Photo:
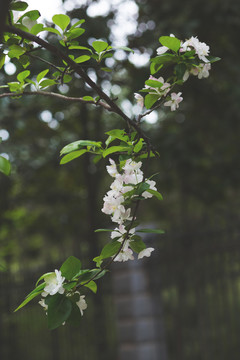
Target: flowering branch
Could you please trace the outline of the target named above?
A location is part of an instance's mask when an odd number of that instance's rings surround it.
[[[30,65],[29,57],[38,59],[56,71],[51,78],[46,78],[49,69],[44,70],[36,76],[36,82],[31,79],[29,69],[18,73],[16,81],[1,87],[8,87],[10,92],[0,94],[0,98],[36,95],[53,97],[64,101],[86,103],[101,106],[108,111],[118,114],[127,124],[129,129],[129,133],[119,129],[114,129],[107,132],[108,137],[105,143],[91,140],[79,140],[65,146],[61,151],[61,166],[87,153],[93,154],[96,161],[111,156],[117,160],[109,159],[110,163],[107,167],[107,171],[113,179],[110,189],[104,197],[102,212],[111,216],[111,221],[118,224],[114,230],[108,229],[99,229],[95,232],[106,231],[111,233],[111,241],[103,247],[99,256],[93,259],[96,264],[96,269],[82,269],[80,260],[71,255],[64,263],[59,270],[42,275],[39,279],[34,290],[29,294],[16,310],[20,309],[37,296],[43,296],[39,303],[47,313],[49,329],[54,329],[66,322],[78,322],[87,306],[84,295],[80,295],[78,289],[87,288],[95,293],[97,289],[96,280],[102,276],[113,262],[118,261],[122,262],[134,259],[134,252],[139,259],[150,256],[155,248],[148,248],[137,233],[164,233],[159,229],[139,229],[136,219],[140,202],[152,197],[162,200],[162,195],[158,192],[155,181],[145,175],[141,169],[143,160],[145,159],[145,173],[150,157],[158,156],[149,139],[143,132],[141,128],[141,119],[162,106],[170,107],[171,111],[176,111],[183,99],[181,92],[176,93],[172,91],[174,87],[183,85],[190,75],[196,75],[199,79],[208,77],[211,63],[218,60],[209,56],[209,47],[204,43],[193,37],[183,43],[173,35],[160,37],[159,41],[162,46],[157,49],[157,56],[151,59],[150,76],[141,92],[146,95],[135,94],[135,97],[142,109],[145,105],[146,110],[133,119],[126,115],[120,108],[85,72],[82,64],[92,58],[99,65],[113,48],[105,41],[97,40],[92,43],[91,48],[80,45],[76,39],[85,31],[80,27],[84,20],[80,20],[70,27],[70,19],[67,15],[59,14],[53,16],[52,20],[57,27],[45,28],[35,20],[40,16],[34,11],[25,14],[18,20],[16,26],[10,25],[5,25],[4,45],[10,58],[22,59],[24,70]],[[70,82],[73,71],[99,95],[95,99],[90,96],[78,97],[71,97],[43,90],[50,86]],[[62,62],[64,66],[57,66],[31,53],[39,48],[48,50]],[[58,42],[68,51],[66,52],[36,35],[43,30],[53,33],[62,39]],[[171,76],[165,81],[159,73],[165,66],[171,66],[173,71]],[[91,55],[82,55],[76,58],[68,50],[86,50]],[[30,84],[34,85],[37,90],[32,92],[24,90]],[[0,67],[5,61],[5,52],[0,58]],[[19,11],[19,6],[25,8],[24,2],[16,2]],[[36,48],[32,47],[32,43],[40,45]],[[132,49],[124,48],[127,52]]]

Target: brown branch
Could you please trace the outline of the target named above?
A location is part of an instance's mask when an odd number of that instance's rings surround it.
[[[25,95],[38,95],[50,97],[59,98],[57,99],[73,102],[81,102],[81,103],[99,105],[103,107],[108,111],[112,111],[112,110],[109,105],[102,101],[94,102],[96,101],[88,101],[80,97],[71,97],[63,95],[58,93],[43,91],[38,91],[28,92],[26,91],[22,93],[6,93],[0,94],[0,98],[9,97],[19,97]]]
[[[63,60],[99,95],[101,99],[105,100],[111,109],[111,111],[116,113],[126,121],[128,125],[131,125],[144,140],[155,154],[157,155],[156,151],[155,151],[150,143],[149,139],[143,132],[135,121],[131,119],[118,107],[114,101],[110,99],[94,81],[88,76],[80,65],[76,63],[67,55],[54,45],[51,44],[37,36],[10,25],[5,25],[5,31],[7,32],[14,33],[24,38],[34,42],[38,44],[44,48],[48,50],[56,56],[61,60]]]

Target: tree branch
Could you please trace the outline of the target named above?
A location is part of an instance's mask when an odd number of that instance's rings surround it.
[[[37,36],[10,25],[5,25],[5,31],[16,34],[24,38],[34,42],[38,44],[44,48],[48,50],[56,56],[61,60],[63,60],[99,95],[101,99],[105,100],[111,109],[111,111],[116,113],[126,121],[128,125],[131,125],[144,140],[148,145],[156,156],[157,152],[155,151],[150,143],[149,139],[143,132],[140,128],[138,123],[129,118],[116,104],[113,100],[111,100],[93,80],[88,76],[80,65],[76,63],[67,55],[54,45],[51,44]]]
[[[79,98],[75,97],[71,97],[63,95],[58,93],[43,91],[36,91],[30,92],[24,91],[26,92],[18,93],[6,93],[0,94],[0,98],[9,97],[17,97],[25,95],[29,96],[34,95],[39,95],[48,97],[52,97],[71,102],[81,102],[81,103],[99,105],[103,107],[108,111],[112,111],[111,107],[109,105],[102,101],[94,102],[96,101],[88,101],[80,97]]]

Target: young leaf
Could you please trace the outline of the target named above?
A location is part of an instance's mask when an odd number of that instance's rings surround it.
[[[22,1],[15,1],[17,2],[12,2],[10,5],[10,10],[21,11],[25,11],[28,6],[28,4],[26,2]]]
[[[17,76],[17,78],[19,82],[23,82],[30,74],[30,71],[28,70],[27,70],[20,72]]]
[[[166,233],[162,230],[158,229],[136,229],[136,232],[147,233],[152,233],[161,234]]]
[[[61,150],[60,155],[66,154],[79,149],[83,147],[84,146],[91,146],[101,148],[101,142],[99,142],[88,140],[80,140],[76,141],[67,145]]]
[[[5,59],[6,55],[4,54],[0,54],[0,70],[2,68],[5,62]]]
[[[25,49],[22,47],[18,45],[14,45],[16,44],[9,46],[10,51],[8,52],[8,56],[11,58],[15,58],[15,56],[18,60],[20,56],[25,53]]]
[[[142,149],[144,140],[141,138],[140,138],[136,145],[134,147],[134,152],[137,153]]]
[[[163,200],[163,198],[161,194],[157,191],[150,189],[146,190],[153,195],[159,200]]]
[[[75,257],[74,256],[70,256],[62,265],[60,269],[61,272],[63,277],[64,277],[68,280],[72,280],[79,272],[81,268],[81,261]]]
[[[41,294],[42,290],[41,291],[33,293],[26,298],[14,311],[15,312],[22,308],[23,307],[33,299],[40,294]]]
[[[153,80],[149,79],[151,80],[147,80],[146,79],[145,84],[151,87],[157,88],[161,88],[163,84],[163,83],[160,82],[156,80]]]
[[[71,300],[63,295],[58,294],[51,296],[47,297],[45,301],[48,306],[47,314],[48,320],[48,326],[50,330],[52,330],[62,325],[69,317],[71,313],[72,308],[72,304]]]
[[[41,15],[39,11],[37,10],[32,10],[30,11],[29,11],[25,13],[20,17],[19,21],[22,21],[23,18],[26,17],[30,18],[30,20],[34,21],[38,19]]]
[[[86,101],[91,101],[95,102],[93,97],[89,96],[84,96],[82,99]]]
[[[47,70],[44,70],[38,74],[36,79],[38,83],[42,80],[49,71],[49,69],[45,69]]]
[[[104,158],[109,155],[113,153],[120,152],[128,152],[131,148],[132,147],[120,146],[113,146],[107,149],[103,152],[103,156]]]
[[[93,232],[111,232],[114,230],[110,229],[98,229]]]
[[[117,241],[114,241],[114,242],[106,244],[102,250],[100,255],[102,258],[103,259],[113,256],[117,253],[121,246],[121,243]]]
[[[117,49],[124,50],[125,51],[134,53],[134,50],[130,48],[125,46],[121,46],[117,47],[114,46],[113,49]]]
[[[155,102],[159,100],[160,96],[158,95],[152,94],[148,94],[145,96],[144,103],[146,108],[149,109],[153,106]]]
[[[36,35],[40,32],[43,31],[43,24],[36,24],[31,28],[30,32],[31,34]]]
[[[60,164],[62,165],[67,163],[79,157],[88,151],[85,149],[81,149],[83,150],[74,151],[66,155],[61,159]]]
[[[66,29],[70,22],[70,20],[69,16],[62,14],[57,14],[52,17],[52,19],[53,23],[60,27],[63,31]]]
[[[76,28],[78,29],[69,30],[66,35],[69,42],[69,40],[72,40],[82,35],[85,31],[85,29],[80,28]]]
[[[180,63],[176,65],[175,68],[176,73],[177,77],[177,79],[182,80],[185,73],[187,69],[186,65],[184,63]]]
[[[11,165],[9,161],[9,159],[8,161],[5,157],[1,156],[0,157],[0,172],[1,172],[8,176],[9,174],[10,176],[11,169]]]
[[[40,84],[39,84],[41,89],[46,88],[44,87],[48,87],[56,84],[56,81],[52,79],[45,79],[47,80],[42,80]]]
[[[93,281],[88,282],[90,283],[83,284],[84,286],[88,288],[93,292],[96,294],[97,290],[97,286],[95,282]]]
[[[168,47],[171,50],[175,52],[177,52],[179,49],[181,44],[180,40],[175,37],[167,36],[163,36],[159,38],[160,43],[164,46]]]
[[[88,61],[90,58],[90,56],[86,55],[81,55],[83,56],[79,56],[79,57],[73,60],[77,63],[82,63]]]
[[[57,29],[49,27],[42,28],[44,29],[42,30],[46,31],[54,33],[57,35],[61,36],[61,34]]]
[[[44,288],[46,285],[47,284],[43,283],[39,285],[33,290],[33,291],[26,296],[26,298],[31,296],[36,293],[42,292]]]
[[[85,22],[85,19],[81,19],[75,23],[73,23],[75,24],[71,26],[70,30],[74,29],[75,28],[79,25],[80,25]]]
[[[103,41],[97,40],[98,41],[93,41],[92,44],[92,46],[94,49],[98,54],[105,50],[108,46],[108,43]]]
[[[146,248],[146,244],[140,239],[138,239],[136,240],[130,241],[129,245],[133,251],[136,251],[134,252],[138,253],[145,249]]]

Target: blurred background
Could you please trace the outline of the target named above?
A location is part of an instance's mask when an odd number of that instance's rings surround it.
[[[0,136],[4,139],[0,146],[0,152],[9,154],[13,169],[11,177],[0,176],[0,261],[2,270],[0,274],[0,358],[4,360],[26,359],[45,360],[65,359],[98,360],[216,360],[240,360],[240,226],[239,222],[240,188],[239,143],[240,133],[240,73],[239,58],[240,4],[238,0],[196,0],[188,1],[130,0],[68,1],[62,3],[72,18],[86,18],[86,31],[82,38],[82,46],[96,38],[109,39],[114,45],[126,45],[136,50],[130,56],[119,49],[112,58],[106,59],[106,65],[114,69],[114,73],[97,73],[93,65],[85,69],[119,104],[130,116],[136,109],[133,94],[143,87],[144,82],[149,76],[149,59],[159,45],[158,37],[172,33],[181,39],[196,36],[210,46],[211,54],[223,58],[220,62],[213,64],[209,79],[200,80],[192,77],[181,89],[184,99],[178,111],[172,113],[161,110],[152,113],[142,126],[161,155],[160,159],[151,160],[149,174],[158,172],[156,181],[165,201],[150,200],[144,203],[138,212],[142,224],[164,229],[165,235],[146,239],[156,250],[150,260],[112,266],[111,272],[98,282],[99,288],[97,296],[86,293],[88,305],[79,328],[64,327],[49,332],[42,309],[35,302],[14,315],[13,311],[32,288],[40,274],[56,269],[70,254],[82,259],[84,267],[94,266],[88,261],[98,254],[101,247],[109,238],[95,233],[93,229],[110,227],[109,218],[101,212],[102,199],[112,181],[105,170],[106,160],[96,165],[88,155],[63,166],[59,166],[59,150],[68,143],[80,139],[105,140],[104,132],[117,127],[124,128],[125,124],[115,115],[98,108],[67,103],[50,98],[23,97],[19,99],[0,99]],[[71,84],[54,89],[70,96],[96,95],[76,76]],[[8,63],[0,74],[0,84],[15,80],[16,67]],[[35,74],[46,68],[44,64],[37,61],[33,63]],[[44,54],[45,59],[58,63],[50,54]],[[60,12],[61,1],[56,4],[56,13]],[[53,35],[49,35],[49,41],[56,41]]]

